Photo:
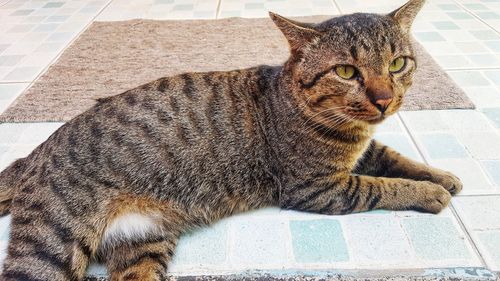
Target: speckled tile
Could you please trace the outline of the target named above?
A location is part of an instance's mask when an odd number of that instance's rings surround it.
[[[351,254],[351,258],[360,263],[369,264],[380,263],[389,264],[394,263],[399,264],[412,262],[412,254],[411,246],[402,228],[398,219],[394,217],[382,216],[374,216],[368,217],[357,217],[344,220],[344,231],[346,235],[352,243],[347,244]]]
[[[209,267],[214,264],[224,263],[227,258],[227,225],[225,222],[221,222],[211,227],[196,230],[182,236],[176,248],[174,256],[173,266],[179,266],[186,265],[204,267],[202,266]]]
[[[402,220],[402,226],[410,238],[417,255],[421,258],[426,260],[457,259],[466,259],[474,254],[466,246],[464,234],[459,232],[453,222],[451,218],[440,218],[434,217],[432,218],[410,218]]]
[[[57,56],[64,46],[70,43],[90,22],[111,0],[98,0],[90,2],[82,0],[72,1],[19,1],[20,5],[11,5],[15,0],[1,7],[0,11],[6,11],[6,15],[0,14],[0,49],[0,56],[11,55],[0,59],[0,66],[9,66],[0,72],[0,82],[32,82]],[[35,55],[34,50],[47,42],[61,42],[62,44],[56,51]],[[71,24],[71,30],[61,31]],[[74,21],[79,22],[83,21],[86,23],[73,25]]]
[[[0,113],[4,111],[29,85],[28,83],[15,83],[11,84],[0,84]]]
[[[96,20],[106,21],[127,20],[137,18],[144,18],[161,20],[172,19],[215,19],[218,2],[217,0],[181,0],[163,1],[148,0],[139,2],[133,1],[114,1],[99,14]]]
[[[292,239],[294,257],[297,262],[306,263],[320,263],[346,261],[349,259],[344,236],[341,225],[337,220],[331,219],[322,219],[320,220],[306,220],[298,221],[294,220],[290,222],[290,228]]]
[[[270,11],[287,16],[301,16],[318,14],[325,15],[335,15],[340,13],[332,1],[324,0],[302,1],[287,0],[277,1],[264,0],[264,1],[245,0],[239,1],[225,0],[221,0],[218,18],[222,18],[234,16],[237,12],[239,17],[244,17],[248,18],[257,17],[268,17],[268,12]]]
[[[500,187],[500,160],[485,160],[480,162],[483,165],[484,169],[491,180],[495,185]]]
[[[386,145],[387,145],[400,153],[405,156],[418,161],[422,161],[422,160],[417,150],[409,136],[403,133],[378,133],[375,135],[375,139]]]
[[[436,268],[460,266],[482,266],[469,241],[474,242],[489,268],[500,270],[498,216],[497,208],[500,189],[500,139],[496,108],[500,108],[500,21],[496,18],[500,12],[500,3],[483,0],[429,0],[414,24],[414,35],[466,93],[480,110],[402,112],[379,127],[376,137],[409,157],[455,172],[463,180],[465,187],[461,195],[453,199],[453,205],[471,236],[462,230],[450,208],[437,215],[423,214],[415,212],[394,212],[382,210],[346,216],[323,216],[269,208],[230,218],[208,228],[200,229],[182,238],[171,268],[175,274],[202,274],[206,272],[239,272],[243,270],[346,269],[396,270],[400,268]],[[141,1],[95,0],[12,1],[2,6],[0,1],[0,112],[33,81],[71,41],[97,16],[97,20],[122,20],[134,18],[167,19],[211,19],[235,16],[246,17],[266,17],[269,10],[288,16],[320,14],[335,15],[341,12],[368,11],[386,13],[404,3],[404,0],[315,0],[309,1],[287,0],[151,0]],[[0,124],[0,170],[16,159],[28,154],[62,124],[58,123],[30,123],[26,124]],[[10,217],[0,218],[0,261],[4,257],[7,239],[6,232]],[[107,273],[102,266],[93,266],[90,272],[103,276]],[[27,82],[3,84],[3,82]]]
[[[231,242],[229,255],[231,264],[236,267],[249,269],[263,267],[267,268],[281,264],[286,264],[288,259],[286,240],[282,239],[288,231],[286,222],[281,220],[268,219],[247,218],[249,219],[232,221],[232,231],[230,235]]]
[[[486,230],[491,229],[500,230],[500,203],[500,196],[470,196],[465,197],[458,197],[453,200],[453,203],[462,220],[467,227],[472,230]]]
[[[418,134],[417,138],[421,144],[426,153],[430,158],[435,160],[438,159],[461,158],[467,158],[469,154],[462,143],[460,143],[455,135],[448,133],[429,133],[427,134]]]
[[[457,133],[457,136],[461,143],[463,143],[472,156],[477,159],[486,160],[496,160],[500,159],[500,132],[493,131],[491,132],[467,132]]]

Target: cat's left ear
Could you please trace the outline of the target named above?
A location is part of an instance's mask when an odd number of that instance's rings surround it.
[[[316,38],[322,35],[319,31],[314,30],[311,24],[304,23],[300,23],[286,18],[274,13],[269,12],[269,16],[284,35],[289,43],[292,54],[294,54],[300,51],[300,49],[312,41]]]
[[[392,17],[406,32],[410,32],[409,31],[416,16],[423,6],[426,0],[409,0],[406,4],[392,12],[388,16]]]

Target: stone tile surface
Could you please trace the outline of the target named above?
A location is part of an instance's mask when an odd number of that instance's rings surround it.
[[[472,100],[477,110],[416,111],[400,113],[379,126],[376,138],[409,157],[456,173],[464,183],[464,192],[453,199],[452,205],[437,216],[410,211],[396,212],[381,210],[345,216],[324,216],[269,208],[226,219],[213,226],[193,231],[181,238],[171,269],[172,274],[191,274],[239,272],[246,270],[365,270],[393,270],[414,268],[486,267],[492,270],[500,271],[500,146],[500,3],[496,0],[433,0],[428,2],[415,21],[413,34]],[[266,17],[269,10],[288,16],[322,14],[331,15],[362,11],[387,12],[403,4],[405,0],[314,0],[310,1],[288,0],[157,0],[134,1],[114,0],[56,0],[50,1],[28,0],[0,0],[0,113],[15,100],[93,20],[124,20],[136,18],[165,19],[211,19],[229,17]],[[0,171],[16,159],[27,155],[62,124],[58,123],[37,123],[15,124],[0,124]],[[7,246],[10,216],[0,218],[0,266]],[[106,275],[103,266],[95,265],[89,270],[92,274]]]
[[[292,237],[292,241],[294,257],[297,262],[306,263],[320,263],[345,261],[349,260],[349,257],[345,240],[339,221],[331,219],[322,219],[318,220],[314,220],[290,221],[290,229]]]
[[[402,224],[404,229],[408,234],[414,246],[416,253],[420,258],[428,260],[455,259],[463,259],[473,255],[467,247],[463,234],[459,233],[456,228],[451,219],[447,218],[425,217],[427,218],[415,218],[403,219]]]

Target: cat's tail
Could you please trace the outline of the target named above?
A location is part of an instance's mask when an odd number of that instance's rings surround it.
[[[25,157],[17,160],[0,173],[0,216],[3,216],[9,213],[9,212],[14,194],[14,188],[16,184],[19,180],[21,176],[25,169]]]

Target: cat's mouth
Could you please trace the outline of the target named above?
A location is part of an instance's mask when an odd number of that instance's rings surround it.
[[[372,124],[377,124],[381,122],[385,119],[387,115],[383,113],[378,113],[380,114],[372,115],[365,114],[361,115],[356,115],[352,116],[353,118],[354,119],[367,122],[367,123]]]
[[[385,120],[386,116],[387,115],[382,114],[380,115],[379,116],[372,119],[365,120],[370,124],[378,124]]]

